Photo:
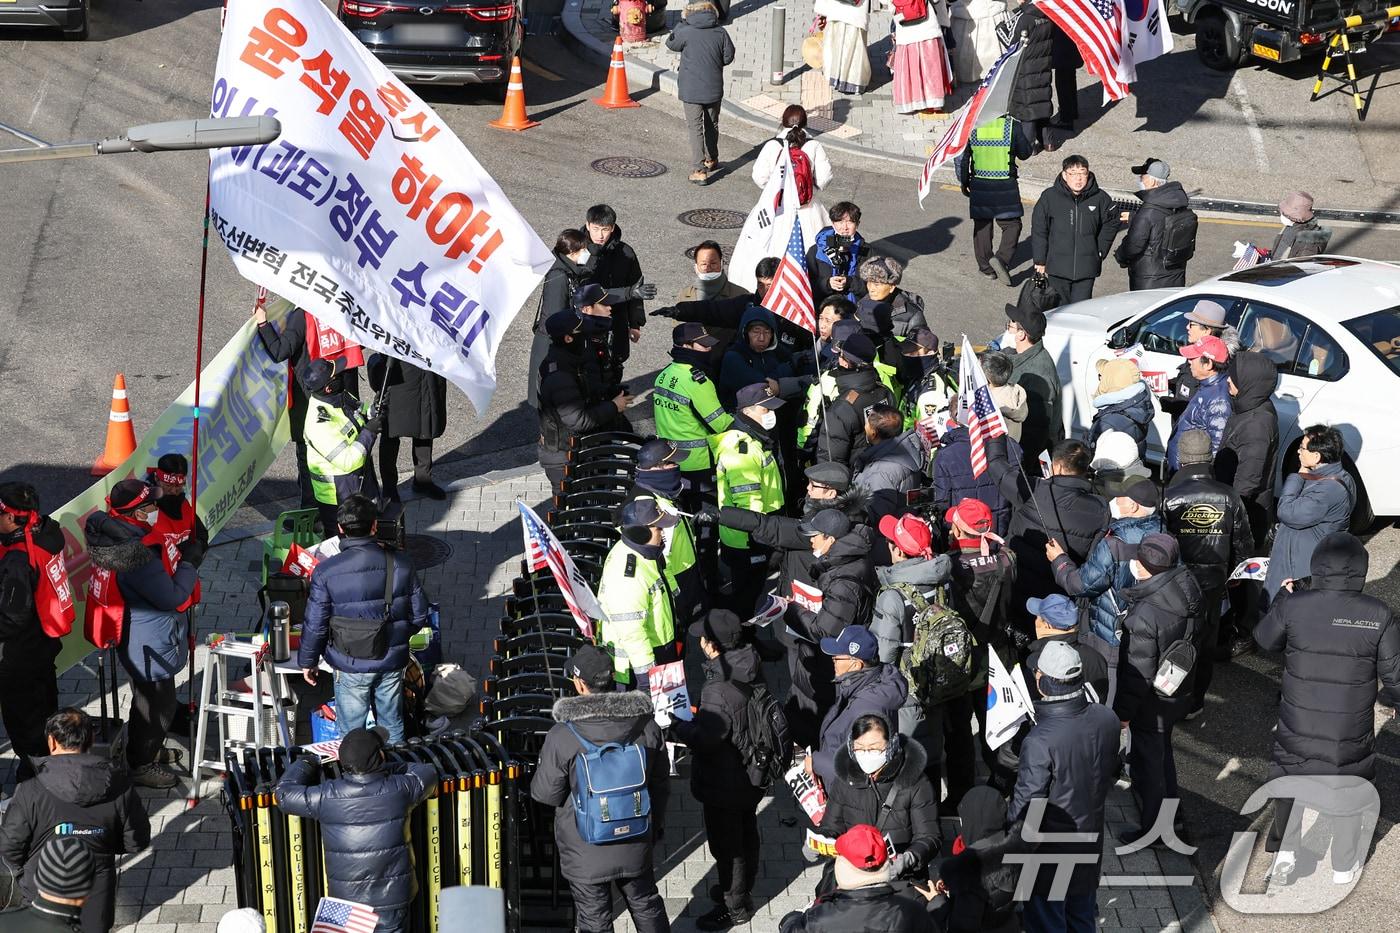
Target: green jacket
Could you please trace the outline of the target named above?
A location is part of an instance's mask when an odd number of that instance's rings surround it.
[[[685,454],[678,467],[685,472],[708,470],[713,466],[711,447],[713,436],[730,428],[732,419],[719,402],[715,384],[698,364],[698,354],[677,347],[671,354],[676,359],[659,373],[654,383],[653,408],[657,435],[675,444]]]
[[[596,640],[614,654],[615,676],[620,683],[632,682],[632,671],[645,672],[656,663],[659,649],[670,649],[676,638],[673,615],[673,583],[664,568],[665,558],[661,546],[634,545],[624,539],[614,545],[606,558],[598,591],[598,600],[607,618],[598,625]]]
[[[335,479],[360,473],[368,461],[368,451],[373,442],[373,434],[365,427],[369,417],[367,407],[348,396],[344,397],[346,404],[313,396],[309,400],[304,423],[303,434],[307,449],[307,466],[316,500],[330,505],[338,502]]]

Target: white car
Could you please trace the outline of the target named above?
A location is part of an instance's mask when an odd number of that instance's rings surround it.
[[[1353,527],[1370,523],[1372,516],[1400,516],[1400,417],[1400,264],[1331,255],[1265,264],[1219,276],[1186,288],[1129,292],[1072,304],[1049,312],[1044,342],[1055,361],[1063,386],[1066,429],[1072,436],[1086,436],[1094,413],[1091,399],[1098,382],[1096,362],[1107,357],[1133,356],[1158,397],[1184,361],[1177,349],[1187,342],[1184,317],[1201,298],[1217,301],[1227,309],[1226,323],[1238,331],[1241,347],[1262,352],[1276,361],[1280,377],[1273,400],[1279,414],[1279,477],[1297,468],[1296,450],[1304,428],[1318,423],[1337,426],[1354,461],[1359,493]],[[1163,460],[1171,426],[1170,417],[1159,406],[1149,437],[1149,460]]]

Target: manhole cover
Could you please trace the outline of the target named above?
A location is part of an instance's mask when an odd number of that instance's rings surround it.
[[[590,164],[595,171],[607,175],[624,178],[647,178],[659,176],[666,172],[666,166],[659,162],[641,157],[615,156],[596,160]]]
[[[414,568],[420,570],[443,564],[452,553],[452,547],[441,539],[430,535],[410,534],[405,537],[405,549],[412,560]]]
[[[739,211],[724,209],[707,208],[687,211],[680,214],[677,218],[683,224],[697,228],[718,230],[741,229],[745,223],[748,215]]]

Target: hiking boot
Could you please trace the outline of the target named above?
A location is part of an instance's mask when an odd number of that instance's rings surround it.
[[[719,167],[718,161],[713,159],[704,159],[702,165],[704,170],[711,173],[716,171]]]
[[[156,763],[163,766],[178,766],[182,763],[184,752],[183,748],[168,746],[162,746],[158,751],[155,760]]]
[[[131,782],[140,786],[157,789],[167,789],[175,787],[179,782],[178,777],[154,761],[144,766],[133,769],[130,774]]]
[[[751,921],[754,915],[753,910],[747,906],[736,908],[732,908],[721,905],[696,919],[696,928],[703,931],[724,931],[736,926],[747,924]]]
[[[1294,853],[1288,850],[1279,850],[1276,855],[1267,877],[1268,881],[1281,886],[1288,885],[1296,868],[1296,861]]]

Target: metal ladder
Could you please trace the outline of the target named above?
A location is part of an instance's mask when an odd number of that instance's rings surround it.
[[[229,744],[228,727],[229,717],[252,719],[253,745],[260,748],[265,745],[264,718],[268,710],[263,691],[264,685],[269,688],[276,717],[276,725],[281,746],[291,747],[292,741],[286,715],[285,690],[281,676],[274,669],[270,646],[237,641],[231,636],[215,634],[210,636],[204,665],[199,704],[195,747],[192,751],[190,801],[195,803],[202,795],[203,782],[206,772],[216,776],[224,772],[223,755]],[[230,688],[228,666],[231,659],[249,662],[251,694],[247,696]],[[209,718],[212,714],[218,717],[219,750],[216,758],[208,759],[204,757],[209,730]]]

